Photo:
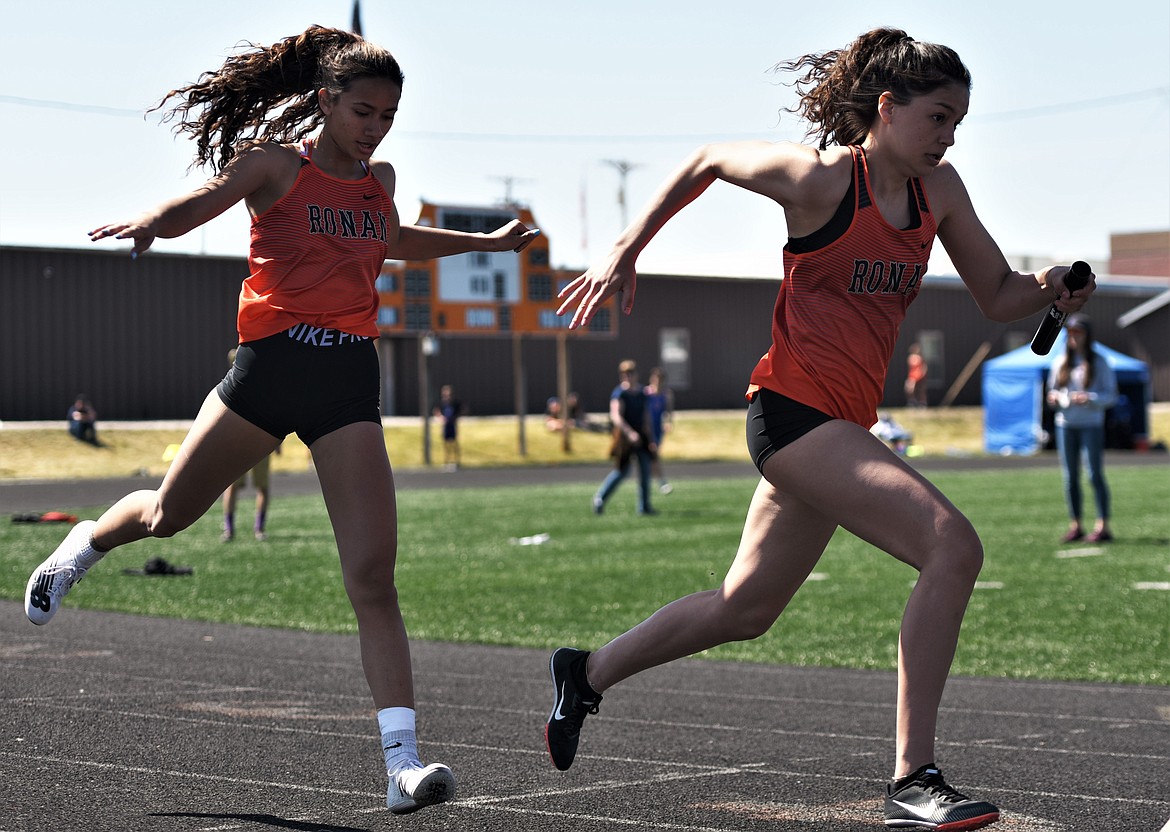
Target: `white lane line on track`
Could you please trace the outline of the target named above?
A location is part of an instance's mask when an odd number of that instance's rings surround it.
[[[533,800],[570,794],[612,790],[617,784],[623,787],[699,779],[703,777],[741,775],[827,780],[837,782],[857,782],[872,785],[880,782],[870,778],[830,775],[816,772],[792,771],[750,765],[739,767],[710,767],[708,771],[657,776],[639,781],[599,781],[583,787],[566,790],[539,790],[518,795],[495,798],[475,798],[453,801],[450,806],[472,810],[504,811],[542,816],[604,820],[623,825],[644,825],[650,828],[703,831],[712,827],[649,822],[645,819],[606,818],[592,815],[507,806],[503,804],[523,800]],[[34,755],[0,751],[0,757],[36,763],[48,763],[143,775],[227,783],[238,786],[249,786],[306,793],[383,800],[384,793],[310,786],[302,784],[234,777],[196,772],[119,764],[42,755]],[[968,788],[1052,799],[1170,808],[1170,801],[1098,795],[1075,794],[974,785]],[[380,812],[384,809],[358,809],[363,813]],[[808,812],[816,807],[805,807]]]
[[[302,784],[234,777],[197,771],[187,771],[104,762],[52,756],[0,751],[0,757],[40,763],[49,763],[125,773],[227,783],[243,786],[252,786],[301,792],[384,799],[384,793],[311,786]]]
[[[245,720],[224,720],[102,708],[37,701],[25,703],[10,699],[16,704],[29,704],[41,709],[50,708],[57,710],[76,711],[145,720],[263,731],[274,733],[366,740],[373,735],[370,731],[356,732],[330,731],[294,726],[282,726],[267,724],[251,724]],[[1050,754],[1074,757],[1164,762],[1170,762],[1170,754],[1135,754],[1122,752],[1078,749],[1062,749],[1049,746],[1012,744],[986,739],[939,741],[937,745],[943,748],[969,748],[977,744],[979,748],[1024,753]],[[635,725],[712,731],[766,733],[778,736],[806,737],[837,741],[888,744],[889,737],[825,732],[797,731],[774,729],[761,729],[757,726],[742,726],[613,718],[606,722]],[[438,746],[487,749],[492,747],[449,742],[431,734],[427,743]],[[1162,726],[1166,723],[1159,720],[1140,721],[1136,720],[1100,719],[1107,724],[1148,724]],[[510,749],[497,749],[510,753],[543,754],[544,750]],[[664,761],[648,760],[651,764],[682,765]],[[622,759],[592,755],[592,759]],[[433,703],[427,707],[438,708],[444,706]],[[499,714],[499,709],[487,709]]]
[[[693,686],[681,688],[653,684],[641,679],[634,679],[622,688],[641,695],[681,695],[690,699],[709,698],[722,702],[728,700],[784,704],[803,704],[893,710],[893,703],[735,692],[722,689],[706,690]],[[1031,691],[1046,691],[1091,692],[1100,696],[1116,691],[1132,696],[1151,696],[1167,698],[1166,689],[1156,686],[1119,685],[1019,679],[1019,685]],[[488,686],[499,685],[548,687],[547,673],[529,678],[518,678],[496,674],[456,672],[431,669],[424,674],[416,670],[416,675],[438,680],[445,679],[475,682]],[[244,691],[256,689],[247,686],[235,687],[202,680],[147,676],[129,676],[113,672],[85,670],[86,674],[100,678],[141,681],[153,685],[166,684],[189,685],[195,687],[223,687]],[[78,674],[78,670],[65,666],[47,666],[21,650],[21,658],[30,660],[23,664],[18,660],[12,660],[9,666],[36,669],[39,673]],[[291,664],[303,671],[307,669],[342,669],[346,672],[352,671],[354,663],[271,659],[274,664]],[[960,690],[965,688],[1004,687],[1005,680],[965,677],[948,679],[948,690]],[[896,683],[893,672],[837,669],[841,673],[885,677],[892,692]],[[332,698],[368,701],[368,692],[349,694],[330,694]],[[765,675],[781,677],[770,683],[783,684],[781,668],[756,668]],[[955,710],[964,713],[985,713],[1000,715],[1005,712],[979,711],[964,708]],[[720,663],[693,659],[694,664],[709,667]],[[1047,712],[1038,712],[1027,716],[1049,716]],[[247,659],[250,663],[256,657],[249,655]],[[0,646],[0,658],[6,658]]]

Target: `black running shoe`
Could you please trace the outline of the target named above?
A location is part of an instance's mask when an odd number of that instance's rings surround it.
[[[887,786],[885,802],[885,825],[890,828],[939,830],[945,832],[980,829],[999,820],[999,809],[991,803],[973,800],[955,790],[945,782],[941,773],[932,763],[920,768],[905,778]]]
[[[565,647],[553,651],[549,664],[555,695],[553,709],[546,724],[545,734],[546,744],[551,760],[557,769],[564,771],[572,765],[577,750],[582,723],[587,714],[597,714],[602,696],[591,689],[585,678],[585,665],[589,652]]]

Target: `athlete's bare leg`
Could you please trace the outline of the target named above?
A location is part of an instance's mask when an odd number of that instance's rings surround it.
[[[773,455],[764,465],[765,480],[756,491],[735,561],[722,588],[676,601],[590,656],[587,675],[598,692],[640,670],[736,638],[750,638],[766,631],[810,572],[837,524],[921,572],[905,608],[899,643],[899,681],[897,711],[897,753],[894,776],[901,776],[932,760],[938,708],[957,643],[962,618],[982,562],[982,547],[970,523],[934,486],[867,431],[850,423],[835,420],[818,428]]]
[[[753,497],[736,556],[720,588],[698,592],[666,605],[640,624],[593,653],[589,658],[587,673],[591,686],[600,693],[637,672],[728,642],[758,637],[769,629],[813,569],[836,526],[797,499],[781,494],[765,480],[761,480]]]
[[[142,490],[127,495],[102,514],[95,526],[93,537],[96,547],[106,550],[148,537],[169,537],[188,527],[205,513],[221,494],[244,473],[276,448],[280,440],[252,424],[228,409],[213,390],[207,397],[158,491]]]
[[[905,608],[900,632],[895,777],[902,776],[933,760],[938,710],[969,598],[983,561],[983,548],[973,527],[957,508],[933,485],[876,437],[857,425],[837,420],[817,429],[772,457],[765,466],[766,476],[781,487],[787,487],[849,531],[921,572]]]
[[[313,442],[311,450],[337,543],[345,587],[357,618],[363,666],[376,708],[414,707],[414,700],[409,643],[399,606],[394,580],[397,540],[397,527],[394,483],[381,425],[372,421],[347,425]]]

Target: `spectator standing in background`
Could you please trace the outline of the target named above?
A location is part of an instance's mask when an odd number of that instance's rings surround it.
[[[630,359],[619,364],[620,382],[611,393],[610,408],[613,436],[611,451],[614,461],[614,467],[591,500],[594,513],[601,514],[609,498],[628,474],[631,461],[636,458],[639,470],[639,487],[637,499],[637,512],[641,515],[652,515],[656,513],[650,504],[650,469],[654,450],[650,420],[644,388],[638,381],[636,363]]]
[[[651,424],[651,437],[655,449],[652,461],[652,474],[659,482],[659,491],[665,495],[670,494],[674,488],[667,480],[663,471],[661,454],[665,433],[673,429],[673,393],[665,383],[665,373],[660,367],[653,367],[649,374],[648,384],[644,387]]]
[[[1118,401],[1118,389],[1115,375],[1105,358],[1094,350],[1092,332],[1088,318],[1082,315],[1070,315],[1066,322],[1066,348],[1050,368],[1047,401],[1055,411],[1056,446],[1061,460],[1063,484],[1069,518],[1069,528],[1061,541],[1068,543],[1085,539],[1094,543],[1111,541],[1113,537],[1110,527],[1111,496],[1104,472],[1105,412]],[[1097,520],[1094,531],[1086,536],[1083,525],[1083,494],[1081,484],[1081,457],[1086,463],[1095,501]]]
[[[452,385],[442,385],[440,393],[440,400],[435,406],[433,412],[435,418],[441,419],[444,448],[444,468],[449,471],[457,470],[461,462],[461,454],[458,436],[458,421],[463,411],[462,403],[454,399]]]
[[[910,345],[907,361],[907,375],[905,385],[905,390],[908,406],[923,408],[927,407],[927,384],[928,366],[918,343]]]

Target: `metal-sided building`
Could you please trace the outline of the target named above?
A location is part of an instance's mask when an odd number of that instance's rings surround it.
[[[547,398],[557,394],[560,368],[587,411],[605,411],[620,360],[634,358],[647,374],[651,365],[665,367],[678,409],[742,408],[749,372],[770,343],[770,320],[779,280],[642,274],[639,278],[635,311],[629,318],[610,308],[599,330],[566,336],[563,320],[554,316],[556,290],[575,273],[549,268],[547,241],[541,241],[514,268],[470,261],[453,269],[461,297],[444,297],[439,267],[422,263],[388,263],[378,288],[382,296],[380,353],[383,372],[383,410],[386,415],[417,415],[442,384],[452,384],[472,414],[514,414],[518,400],[529,414],[543,412]],[[244,258],[152,253],[133,261],[123,252],[2,246],[0,250],[0,420],[61,419],[78,392],[90,396],[103,419],[183,419],[193,417],[207,393],[227,371],[227,352],[236,344],[235,317],[240,284],[248,270]],[[885,406],[900,406],[908,348],[918,342],[927,360],[930,404],[979,405],[978,363],[1027,343],[1041,317],[1005,325],[986,321],[958,278],[928,275],[905,321],[885,385]],[[1170,400],[1170,374],[1163,294],[1167,283],[1102,279],[1089,309],[1100,341],[1150,362],[1154,400]]]

